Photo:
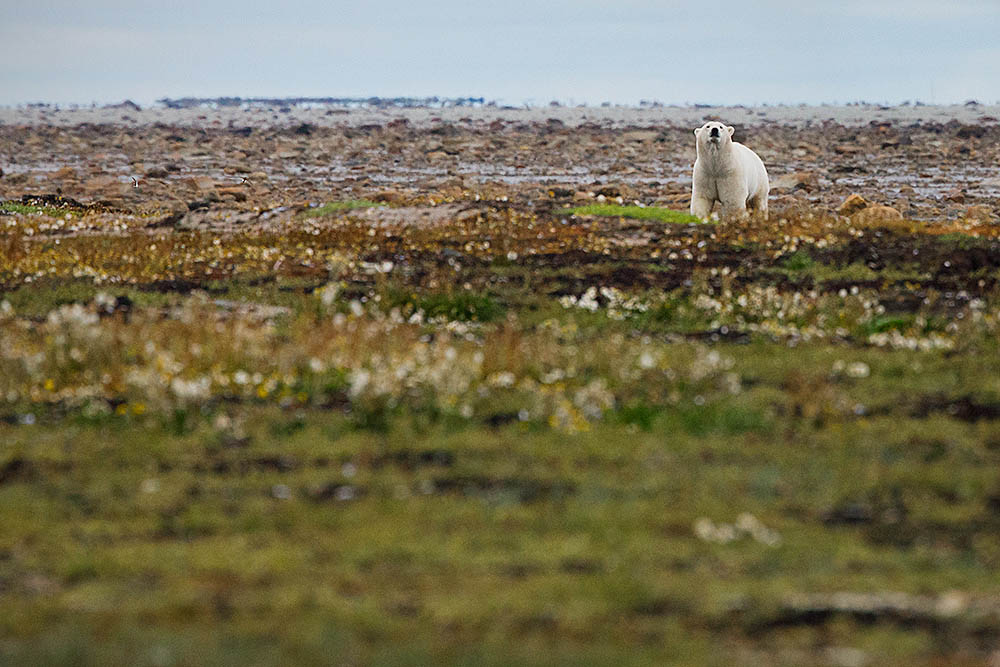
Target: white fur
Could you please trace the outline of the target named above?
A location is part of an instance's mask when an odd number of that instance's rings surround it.
[[[696,136],[697,158],[694,167],[691,206],[691,214],[702,219],[709,219],[715,201],[720,203],[723,216],[746,216],[749,210],[757,211],[767,220],[767,202],[769,190],[769,182],[765,166],[757,154],[742,144],[731,140],[735,128],[716,122],[709,122],[694,131]],[[713,138],[711,132],[713,128],[717,129],[717,137]]]

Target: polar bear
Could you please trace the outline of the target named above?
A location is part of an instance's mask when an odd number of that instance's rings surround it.
[[[734,127],[717,122],[707,122],[702,127],[695,129],[697,156],[694,167],[691,206],[691,214],[702,219],[708,219],[715,202],[720,202],[723,216],[746,216],[748,208],[761,214],[767,220],[769,184],[766,168],[758,155],[741,143],[732,141]]]

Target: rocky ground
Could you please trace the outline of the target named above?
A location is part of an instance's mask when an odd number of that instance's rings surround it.
[[[773,208],[806,205],[832,211],[852,192],[898,209],[907,219],[996,218],[1000,215],[1000,111],[993,107],[956,107],[791,107],[676,109],[583,109],[556,107],[529,110],[474,108],[372,110],[335,108],[107,109],[60,110],[41,108],[0,110],[0,198],[49,192],[128,211],[181,210],[185,207],[246,211],[383,194],[387,199],[411,200],[443,190],[495,188],[513,200],[538,201],[550,189],[567,189],[576,200],[604,190],[617,192],[627,200],[685,208],[694,154],[693,128],[707,119],[721,119],[737,126],[736,137],[761,154],[772,178]]]

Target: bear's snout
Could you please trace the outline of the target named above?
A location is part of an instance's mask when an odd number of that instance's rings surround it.
[[[715,138],[719,137],[719,128],[717,127],[712,127],[710,130],[710,137]]]

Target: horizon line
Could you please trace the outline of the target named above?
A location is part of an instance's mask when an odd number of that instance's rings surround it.
[[[771,107],[836,107],[859,106],[893,107],[918,106],[998,106],[1000,101],[986,102],[972,98],[959,101],[938,101],[928,102],[918,99],[904,99],[899,101],[877,100],[865,100],[809,102],[796,101],[714,102],[666,102],[654,98],[635,101],[605,100],[596,103],[568,98],[555,98],[545,102],[537,102],[535,97],[524,98],[519,101],[503,98],[488,99],[484,96],[429,96],[411,95],[389,96],[223,96],[206,97],[199,96],[161,97],[150,102],[144,99],[139,103],[127,98],[116,101],[93,101],[85,102],[40,100],[0,103],[0,108],[22,108],[91,109],[124,107],[142,110],[154,108],[175,109],[206,107],[227,107],[283,105],[288,106],[317,105],[337,107],[355,106],[405,109],[410,108],[476,107],[513,109],[564,108],[602,108],[612,107],[635,108],[748,108]]]

